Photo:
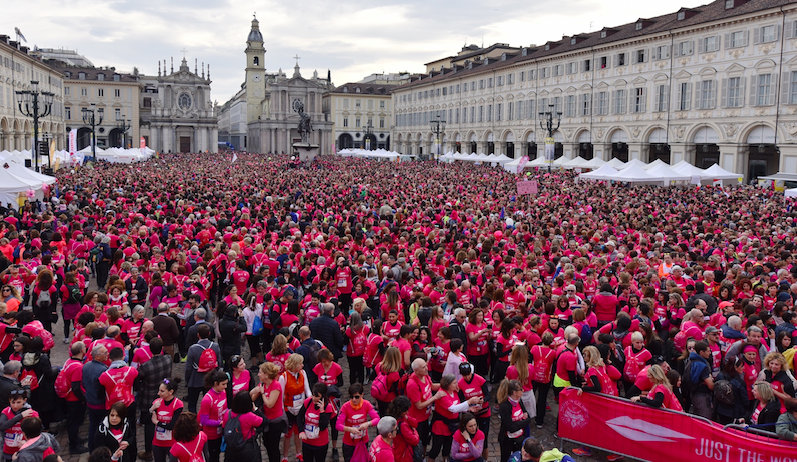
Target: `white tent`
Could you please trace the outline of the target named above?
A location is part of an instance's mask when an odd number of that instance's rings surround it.
[[[571,160],[564,156],[555,159],[553,163],[553,166],[559,167],[563,167],[565,163],[566,163]]]
[[[56,178],[36,172],[33,170],[27,168],[22,165],[15,162],[6,162],[3,166],[5,170],[6,170],[16,177],[26,181],[30,181],[35,185],[34,190],[41,189],[43,184],[50,185],[56,183]]]
[[[711,179],[730,180],[740,179],[742,175],[736,173],[730,172],[724,169],[715,163],[707,169],[705,170],[705,174],[711,177]]]
[[[582,166],[583,169],[591,169],[593,170],[599,168],[607,163],[600,158],[594,157],[591,159],[585,162]]]
[[[646,170],[648,166],[649,165],[636,158],[634,158],[630,160],[630,161],[626,163],[626,167],[634,165],[639,167],[644,170]]]
[[[618,158],[612,158],[611,160],[607,162],[607,165],[618,170],[622,169],[626,167],[626,163],[625,163]]]
[[[793,189],[788,189],[784,191],[785,197],[797,197],[797,188],[791,188]]]
[[[515,159],[513,159],[509,157],[504,154],[500,154],[502,155],[497,156],[493,159],[490,161],[495,162],[500,164],[504,164],[510,162],[511,162]]]
[[[588,161],[580,156],[577,156],[576,158],[568,160],[568,161],[562,164],[562,167],[566,169],[583,168],[583,166]]]
[[[665,182],[665,185],[669,185],[669,181],[690,181],[690,176],[676,171],[663,162],[652,168],[646,170],[648,174],[655,176],[659,176],[663,178]]]
[[[637,165],[633,164],[621,170],[620,170],[616,176],[611,180],[633,183],[659,183],[664,181],[664,178],[660,176],[655,176],[649,173]]]
[[[530,166],[534,167],[541,166],[545,166],[549,165],[544,156],[540,156],[530,161],[527,165],[527,167]]]
[[[610,180],[617,176],[618,172],[617,170],[607,165],[604,165],[593,171],[587,173],[583,173],[578,176],[579,179],[602,180]]]
[[[702,179],[708,179],[710,175],[707,175],[705,170],[699,168],[685,161],[681,161],[670,168],[675,171],[682,174],[689,175],[690,178],[694,176],[698,176]]]
[[[660,159],[657,159],[652,162],[648,164],[646,164],[644,168],[647,170],[649,170],[660,165],[664,165],[670,168],[669,164],[668,164]]]

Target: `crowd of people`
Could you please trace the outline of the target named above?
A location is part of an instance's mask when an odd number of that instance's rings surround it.
[[[797,315],[796,210],[782,194],[755,186],[670,188],[578,183],[570,173],[534,173],[540,193],[518,197],[515,184],[520,176],[487,166],[319,157],[309,166],[293,169],[287,157],[237,153],[236,163],[207,154],[170,154],[134,165],[98,164],[62,172],[44,200],[0,209],[0,355],[4,375],[0,382],[0,422],[6,459],[36,462],[57,456],[58,445],[48,430],[62,416],[66,416],[70,454],[91,452],[90,461],[218,462],[221,457],[260,461],[262,446],[270,462],[342,460],[390,462],[571,460],[554,448],[544,452],[536,436],[545,423],[557,419],[549,404],[567,387],[621,397],[652,407],[683,411],[721,423],[754,426],[788,441],[797,439],[794,361]],[[69,349],[64,365],[49,363],[53,349]],[[53,328],[63,325],[63,345],[54,341]],[[143,450],[138,451],[137,428],[144,429]],[[88,415],[88,440],[78,435]],[[578,456],[591,455],[589,447],[573,449]],[[498,441],[499,452],[490,454],[490,443]],[[498,434],[489,424],[497,414]],[[172,368],[183,362],[181,377]],[[187,393],[175,396],[182,382]]]

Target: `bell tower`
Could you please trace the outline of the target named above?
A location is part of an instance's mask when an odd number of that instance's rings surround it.
[[[247,111],[247,123],[257,121],[262,112],[262,108],[261,104],[265,96],[265,55],[266,51],[263,45],[263,38],[259,28],[259,23],[255,16],[251,23],[251,29],[247,38],[247,48],[245,49],[246,59],[246,89]]]

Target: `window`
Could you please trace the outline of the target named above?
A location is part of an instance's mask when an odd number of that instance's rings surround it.
[[[540,99],[539,110],[541,112],[547,112],[552,108],[549,108],[548,102],[548,98],[542,98]]]
[[[520,74],[520,81],[523,82],[525,81],[526,74],[525,71],[521,71]]]
[[[647,56],[646,49],[640,49],[642,50],[637,50],[634,55],[636,64],[637,63],[643,63],[647,61]]]
[[[64,87],[64,95],[66,96],[70,96],[70,87]]]
[[[470,108],[470,123],[474,123],[475,121],[475,106],[474,106]]]
[[[681,11],[677,13],[677,20],[684,20],[685,18],[685,12],[683,11]]]
[[[591,94],[586,93],[581,95],[580,96],[579,107],[578,111],[578,115],[583,116],[587,116],[591,115]]]
[[[762,74],[757,76],[757,79],[754,85],[753,92],[753,99],[754,105],[761,106],[774,104],[773,86],[774,86],[772,74]]]
[[[348,127],[349,125],[349,121],[348,117],[344,117],[343,120],[343,127]]]
[[[635,26],[635,30],[640,30],[644,27],[643,26],[642,22],[637,22]]]
[[[623,88],[619,90],[615,90],[614,94],[614,98],[612,102],[613,104],[613,114],[624,114],[626,111],[626,92]]]
[[[600,69],[604,69],[608,67],[608,57],[606,56],[604,56],[600,58]]]
[[[355,107],[356,109],[360,109],[361,107],[361,101],[360,99],[356,99],[355,102]]]
[[[646,109],[646,88],[641,87],[634,89],[632,105],[632,112],[637,113],[644,113]]]
[[[536,80],[536,69],[532,70],[529,70],[528,73],[528,80]]]
[[[723,87],[723,107],[743,107],[744,85],[744,77],[733,77],[725,80]]]
[[[524,101],[520,100],[522,101],[518,101],[515,103],[516,111],[516,119],[523,119],[524,117],[524,113],[523,109]]]
[[[598,115],[608,115],[608,92],[604,91],[598,93]]]
[[[152,102],[151,98],[144,98],[143,101],[143,106],[146,108],[151,108],[152,106]]]
[[[564,64],[559,64],[561,65],[557,65],[553,66],[553,75],[554,77],[558,76],[562,76],[564,73]]]
[[[565,97],[565,101],[564,116],[567,117],[574,117],[576,114],[576,95],[569,95]]]
[[[87,88],[83,87],[85,88],[81,88],[81,96],[88,96],[88,92]]]
[[[361,120],[358,116],[356,119],[355,117],[355,128],[360,128],[361,126]]]
[[[491,77],[487,79],[487,86],[488,88],[492,88],[493,86],[493,78]]]
[[[79,72],[78,74],[78,78],[82,80],[86,78],[86,73],[84,72]]]
[[[626,53],[620,53],[616,55],[615,54],[615,59],[614,66],[616,67],[618,66],[622,66],[626,65]]]
[[[476,82],[474,81],[472,82],[471,83],[471,91],[475,91],[476,89]],[[482,83],[483,85],[483,82]]]
[[[669,87],[666,85],[658,85],[655,87],[654,102],[654,112],[663,112],[667,111],[667,98]]]
[[[343,101],[343,106],[344,108],[348,108],[349,106],[349,100],[348,98],[344,98]]]
[[[734,6],[734,0],[725,0],[725,8],[728,9],[732,9]]]
[[[553,112],[557,113],[562,113],[562,103],[563,105],[562,97],[553,97],[553,103],[554,105]]]
[[[460,109],[458,108],[456,109],[455,110],[455,123],[458,124],[460,123]]]
[[[496,106],[496,113],[495,115],[496,121],[500,121],[502,120],[503,110],[503,105],[502,103],[498,103]]]
[[[372,110],[373,108],[373,100],[368,99],[367,102],[368,110]]]
[[[105,75],[102,73],[98,73],[97,76],[97,80],[102,81],[106,80],[105,79]]]
[[[574,74],[578,72],[578,65],[576,62],[572,62],[567,64],[567,74]]]
[[[772,42],[777,40],[777,26],[773,25],[768,26],[764,26],[759,29],[760,37],[759,43],[763,43]]]
[[[253,66],[259,66],[259,57],[255,56],[254,58],[253,56]]]
[[[104,97],[104,89],[101,89],[101,88],[97,90],[98,92],[98,97]]]
[[[373,119],[372,117],[368,117],[366,126],[370,126],[373,127]]]
[[[121,110],[122,109],[116,108],[114,111],[115,120],[117,120],[117,121],[122,119]]]
[[[484,118],[484,106],[479,106],[478,109],[479,109],[478,114],[478,122],[483,122]]]
[[[706,80],[700,82],[700,86],[699,95],[695,95],[699,98],[698,101],[698,109],[712,109],[715,107],[716,91],[715,85],[713,80]]]
[[[712,36],[701,39],[701,53],[716,52],[719,48],[719,43],[718,36]]]
[[[601,31],[600,36],[600,38],[606,38],[607,34],[607,32],[605,31]]]
[[[549,68],[545,67],[541,69],[540,70],[540,78],[543,79],[548,78],[549,76]]]
[[[591,60],[589,59],[582,61],[581,71],[584,72],[589,72],[591,69]]]
[[[693,41],[684,41],[678,43],[676,47],[676,56],[688,56],[693,54]]]
[[[497,79],[497,86],[503,86],[503,76],[498,76]]]
[[[68,106],[64,108],[65,112],[65,119],[70,120],[71,118],[71,107],[68,107]]]
[[[456,90],[455,90],[458,95],[460,92],[460,84],[458,84],[455,86]]]
[[[535,107],[536,100],[532,99],[526,101],[526,113],[527,114],[526,118],[531,119],[532,119],[536,118]]]
[[[570,44],[573,45],[575,45],[577,41],[577,39],[575,38],[571,38]]]
[[[742,47],[747,46],[747,31],[739,31],[726,35],[726,40],[728,48],[738,48]]]
[[[669,46],[667,45],[663,45],[661,46],[655,47],[654,61],[655,60],[661,60],[668,59],[669,57]]]
[[[119,98],[121,97],[121,89],[114,89],[114,97]]]
[[[435,92],[434,90],[434,96],[435,96],[439,97],[441,94],[441,90],[439,87],[438,90],[437,88]]]
[[[676,110],[681,111],[688,110],[690,109],[691,93],[691,84],[687,82],[677,84],[677,92],[678,90],[676,101]]]
[[[488,122],[492,121],[493,106],[491,105],[487,105],[486,121]]]
[[[479,88],[480,90],[485,88],[485,82],[482,78],[480,81],[479,79]]]
[[[507,84],[510,85],[514,83],[514,73],[509,73],[511,74],[507,74],[506,79]]]

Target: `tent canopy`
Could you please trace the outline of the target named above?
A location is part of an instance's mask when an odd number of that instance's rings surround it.
[[[602,180],[610,180],[617,176],[618,172],[617,170],[605,164],[592,172],[584,173],[579,175],[579,179]]]

